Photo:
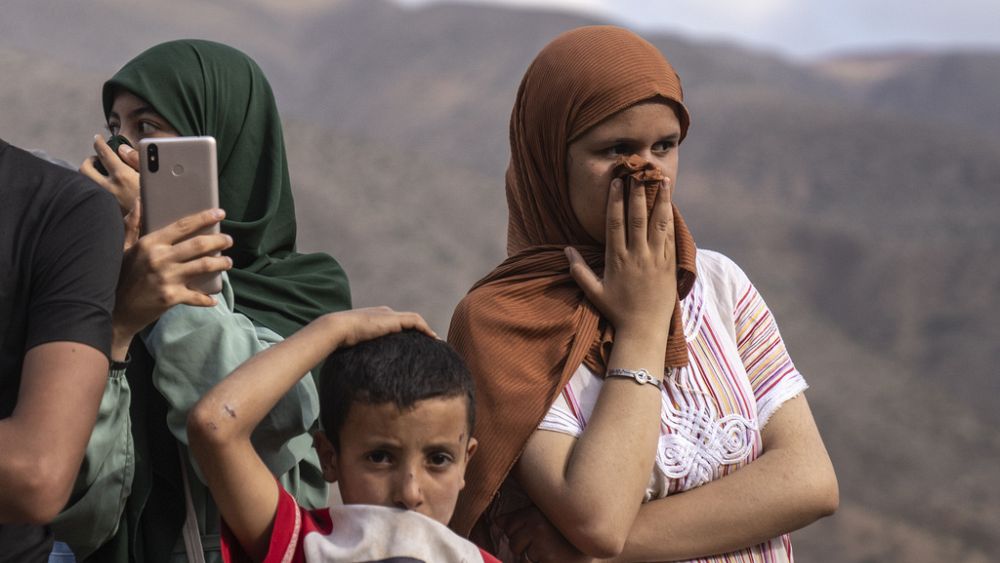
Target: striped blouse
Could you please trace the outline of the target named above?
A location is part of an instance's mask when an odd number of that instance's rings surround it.
[[[732,261],[717,252],[699,250],[697,258],[698,278],[690,294],[680,303],[690,363],[664,378],[660,424],[661,432],[654,469],[646,490],[646,501],[691,489],[727,475],[757,458],[762,452],[760,429],[784,402],[802,393],[808,386],[791,361],[769,309],[741,269]],[[604,380],[581,365],[547,414],[538,428],[579,436],[587,424]],[[792,548],[787,534],[736,552],[696,560],[710,562],[779,562],[792,560]]]

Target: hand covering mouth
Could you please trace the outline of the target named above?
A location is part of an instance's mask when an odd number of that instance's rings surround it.
[[[647,219],[651,214],[658,192],[661,188],[666,189],[668,179],[662,171],[652,163],[636,155],[624,156],[617,157],[612,174],[615,178],[622,180],[626,188],[641,185],[645,191],[647,212]]]

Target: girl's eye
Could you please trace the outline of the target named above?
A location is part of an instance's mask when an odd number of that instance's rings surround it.
[[[119,124],[115,122],[108,122],[105,126],[108,131],[112,136],[118,134],[119,130]]]
[[[671,140],[666,141],[662,141],[657,143],[653,146],[653,150],[657,152],[668,152],[676,146],[676,142]]]
[[[157,126],[151,122],[145,121],[140,121],[138,125],[138,133],[141,135],[145,135],[154,133],[160,129]]]
[[[390,457],[388,453],[384,451],[374,451],[370,452],[366,455],[366,459],[370,462],[376,464],[386,464],[390,462]]]
[[[630,148],[626,145],[621,143],[612,146],[607,149],[607,152],[612,155],[615,156],[630,154]]]
[[[452,456],[446,453],[440,452],[429,455],[428,462],[433,466],[438,467],[442,467],[450,464],[453,460]]]

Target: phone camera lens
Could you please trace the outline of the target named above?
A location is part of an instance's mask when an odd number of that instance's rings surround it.
[[[159,168],[158,155],[158,149],[156,144],[150,144],[147,149],[147,153],[148,167],[150,172],[157,172]]]

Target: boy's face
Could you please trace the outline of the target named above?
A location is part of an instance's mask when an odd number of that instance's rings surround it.
[[[317,443],[326,479],[337,482],[345,504],[367,504],[403,508],[416,511],[445,524],[450,520],[460,491],[463,487],[466,465],[476,449],[477,442],[469,436],[467,421],[467,398],[462,396],[427,399],[416,403],[413,408],[401,411],[393,403],[367,404],[358,401],[352,404],[340,433],[340,452],[336,453],[324,435],[317,433]]]

